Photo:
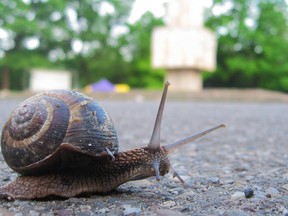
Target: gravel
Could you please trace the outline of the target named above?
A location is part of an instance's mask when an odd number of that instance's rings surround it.
[[[214,132],[174,152],[170,156],[172,166],[185,181],[189,188],[183,187],[180,182],[169,174],[163,177],[159,183],[153,178],[127,183],[106,195],[89,194],[74,198],[64,199],[55,197],[43,200],[26,201],[18,200],[11,202],[0,200],[0,215],[34,215],[57,215],[61,216],[72,215],[86,216],[93,215],[188,215],[200,216],[209,215],[237,216],[260,215],[288,215],[288,142],[287,124],[288,120],[287,110],[288,104],[278,102],[261,102],[212,101],[168,101],[163,119],[161,140],[164,145],[224,122],[228,127]],[[146,145],[150,138],[159,101],[147,101],[135,102],[131,100],[119,101],[112,100],[108,101],[103,100],[102,103],[114,121],[119,136],[120,149],[124,151],[136,147]],[[12,109],[21,101],[17,99],[1,99],[0,104],[0,128],[2,127]],[[8,168],[1,154],[0,161],[0,186],[16,178],[17,174]],[[253,192],[253,196],[246,199],[244,191],[250,188]]]
[[[245,197],[247,198],[251,198],[254,194],[254,190],[251,188],[246,188],[244,191]]]

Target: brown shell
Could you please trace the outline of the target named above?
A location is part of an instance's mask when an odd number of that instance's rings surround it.
[[[103,108],[98,103],[75,91],[65,90],[54,90],[39,94],[26,100],[17,107],[10,116],[3,128],[1,139],[1,143],[2,153],[8,165],[16,171],[22,174],[37,174],[38,170],[42,173],[63,165],[59,159],[52,155],[58,151],[62,143],[71,145],[76,149],[86,154],[97,156],[109,149],[113,154],[118,152],[118,141],[116,132],[112,120]],[[61,157],[65,157],[64,153]]]

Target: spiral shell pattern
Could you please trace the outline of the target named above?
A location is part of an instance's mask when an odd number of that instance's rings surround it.
[[[13,112],[4,126],[2,131],[1,142],[2,153],[8,165],[16,171],[23,174],[28,173],[34,173],[28,169],[34,164],[43,163],[44,168],[46,158],[50,158],[59,148],[62,143],[70,144],[79,148],[83,153],[98,156],[107,148],[113,153],[118,152],[118,144],[117,135],[112,120],[102,107],[98,103],[75,91],[63,90],[53,90],[35,96],[28,99],[19,105]],[[55,158],[55,164],[59,165],[59,159]],[[50,160],[49,165],[52,165]]]

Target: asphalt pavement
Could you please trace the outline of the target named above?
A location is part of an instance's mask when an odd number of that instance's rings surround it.
[[[227,127],[218,130],[172,153],[170,157],[172,166],[184,179],[189,186],[185,188],[169,174],[163,177],[159,183],[153,178],[127,183],[121,186],[115,192],[103,196],[93,195],[67,199],[52,199],[37,201],[20,201],[8,202],[4,200],[0,200],[0,215],[8,214],[13,215],[136,215],[236,215],[244,216],[249,215],[288,215],[288,137],[287,128],[288,116],[287,112],[288,106],[285,102],[266,101],[204,100],[168,100],[165,109],[162,128],[161,141],[163,145],[168,144],[190,135],[225,122]],[[133,100],[105,100],[100,101],[112,118],[118,134],[119,144],[122,151],[141,146],[146,145],[150,138],[158,105],[158,99],[147,101],[140,98]],[[11,99],[0,99],[0,129],[12,110],[22,99],[17,98]],[[5,184],[15,178],[16,174],[7,167],[1,155],[0,158],[0,185]],[[247,189],[253,191],[252,196],[246,196]]]

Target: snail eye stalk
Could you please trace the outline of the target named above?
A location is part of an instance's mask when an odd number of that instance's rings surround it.
[[[154,165],[153,163],[155,172],[156,179],[159,183],[160,179],[160,175],[159,166],[159,162],[157,159],[154,161]]]
[[[223,127],[226,127],[225,124],[221,124],[219,125],[211,128],[194,135],[188,137],[171,144],[165,145],[165,149],[169,150],[170,151],[176,149],[177,149],[182,146],[199,138],[213,131]]]
[[[168,88],[170,84],[167,80],[165,83],[165,84],[161,100],[156,118],[152,135],[150,140],[148,146],[149,149],[156,150],[160,148],[160,140],[161,126],[163,113],[166,99],[167,95]]]

